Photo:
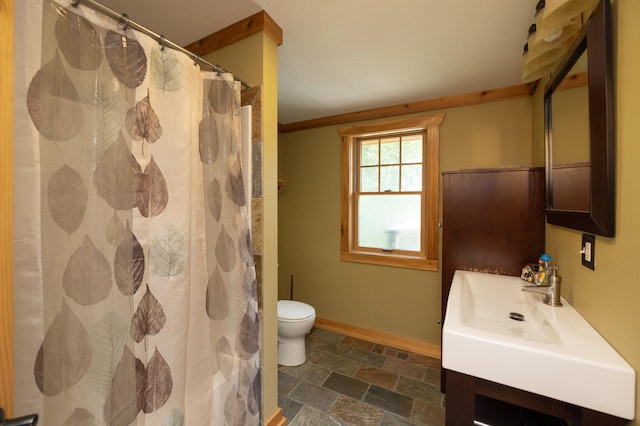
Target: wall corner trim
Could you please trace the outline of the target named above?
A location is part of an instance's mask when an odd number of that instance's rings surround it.
[[[283,412],[282,408],[278,407],[276,411],[270,418],[265,421],[265,426],[286,426],[287,424],[287,419],[283,416]]]
[[[229,26],[192,43],[188,44],[185,49],[197,55],[202,56],[237,42],[261,31],[264,31],[279,46],[283,44],[283,30],[264,10],[257,13]]]

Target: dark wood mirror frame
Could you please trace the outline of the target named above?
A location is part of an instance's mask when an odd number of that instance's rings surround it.
[[[611,19],[610,0],[600,0],[590,18],[551,78],[545,89],[544,99],[546,171],[546,215],[548,223],[609,237],[613,237],[615,233],[615,138]],[[575,211],[554,209],[552,185],[553,178],[552,145],[552,96],[569,71],[588,47],[588,97],[589,101],[590,203],[590,211]]]

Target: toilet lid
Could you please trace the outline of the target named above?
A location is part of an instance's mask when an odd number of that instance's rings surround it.
[[[302,320],[310,317],[315,315],[315,311],[313,307],[305,303],[296,301],[282,300],[278,302],[277,307],[277,311],[278,319],[291,321]]]

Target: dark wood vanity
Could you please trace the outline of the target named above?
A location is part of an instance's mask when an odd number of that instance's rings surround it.
[[[443,173],[443,200],[442,311],[445,316],[449,292],[455,270],[468,270],[516,276],[520,276],[522,268],[526,263],[535,262],[544,251],[545,243],[545,173],[543,168],[521,167],[468,170]],[[457,372],[443,369],[441,386],[447,397],[446,426],[473,425],[476,420],[481,424],[504,425],[542,424],[549,426],[561,425],[608,426],[627,424],[626,420],[536,394]],[[533,416],[539,416],[534,423],[525,423],[521,420],[523,413]],[[606,389],[594,389],[594,392],[611,392]]]

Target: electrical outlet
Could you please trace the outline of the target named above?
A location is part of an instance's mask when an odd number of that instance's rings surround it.
[[[582,249],[580,252],[582,255],[582,264],[587,267],[593,270],[595,269],[594,259],[595,247],[595,236],[588,234],[582,234]]]

